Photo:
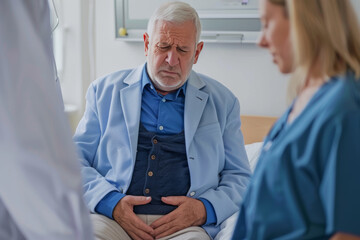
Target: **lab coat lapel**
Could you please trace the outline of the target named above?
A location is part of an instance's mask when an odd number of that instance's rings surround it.
[[[192,72],[188,81],[186,92],[185,102],[184,121],[185,136],[186,144],[186,148],[188,152],[190,144],[192,141],[195,133],[197,129],[202,115],[208,99],[208,94],[200,90],[206,85],[194,72]]]
[[[141,109],[141,102],[142,96],[141,81],[143,66],[136,68],[133,72],[132,71],[129,75],[123,82],[130,85],[120,90],[120,95],[121,105],[128,134],[133,161],[135,162],[137,146],[139,126]]]

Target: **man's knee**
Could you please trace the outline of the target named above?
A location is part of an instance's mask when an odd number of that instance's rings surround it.
[[[95,239],[100,240],[131,240],[131,239],[118,223],[111,219],[103,215],[97,214],[92,214],[90,215],[92,223]]]
[[[189,227],[185,229],[179,231],[167,237],[166,237],[162,239],[181,240],[209,240],[211,239],[204,229],[200,227],[196,227],[192,226],[194,227]]]

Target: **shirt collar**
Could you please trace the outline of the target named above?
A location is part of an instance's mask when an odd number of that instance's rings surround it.
[[[150,90],[153,91],[158,94],[156,91],[155,86],[154,88],[152,81],[151,83],[150,78],[147,71],[147,62],[144,66],[142,76],[142,91],[144,91],[145,86],[147,86],[148,85]],[[174,97],[175,99],[180,95],[178,94],[182,93],[184,97],[186,92],[187,80],[179,89],[178,88]],[[172,93],[171,95],[173,95]]]

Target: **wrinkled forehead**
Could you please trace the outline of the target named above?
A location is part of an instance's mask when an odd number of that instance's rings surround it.
[[[153,28],[152,36],[150,36],[151,40],[155,42],[161,42],[174,43],[178,44],[178,43],[195,45],[196,41],[196,29],[194,23],[191,21],[187,21],[182,23],[178,23],[163,21],[157,21],[154,25],[154,30]]]

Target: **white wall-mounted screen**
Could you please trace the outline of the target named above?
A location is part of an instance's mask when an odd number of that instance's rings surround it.
[[[188,3],[197,10],[201,21],[203,33],[201,38],[220,40],[218,39],[229,40],[229,42],[239,42],[244,40],[244,36],[255,35],[259,32],[261,27],[258,10],[259,0],[181,0],[184,2]],[[115,28],[116,37],[125,39],[128,38],[141,39],[141,32],[146,29],[148,20],[157,7],[158,7],[165,2],[169,2],[169,0],[114,0],[115,4],[116,24]],[[119,31],[120,28],[127,28],[129,35],[127,36],[120,36]],[[230,39],[236,39],[233,41]]]

